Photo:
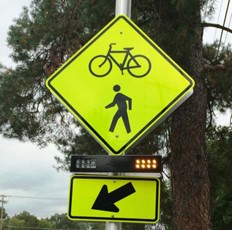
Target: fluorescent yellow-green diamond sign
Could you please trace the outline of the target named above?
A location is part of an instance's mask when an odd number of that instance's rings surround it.
[[[189,97],[193,91],[194,81],[144,33],[128,18],[122,15],[117,17],[113,20],[76,53],[47,80],[46,85],[51,91],[74,115],[78,120],[100,144],[104,147],[106,151],[115,154],[121,154],[125,152],[153,128],[159,122],[169,114]]]
[[[68,213],[68,217],[73,220],[94,221],[126,222],[145,223],[154,223],[158,221],[160,216],[160,182],[158,178],[140,177],[119,177],[84,175],[74,175],[71,179],[70,188],[70,192]]]

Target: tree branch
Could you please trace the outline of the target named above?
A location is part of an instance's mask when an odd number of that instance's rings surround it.
[[[224,65],[220,64],[214,65],[214,66],[206,64],[205,63],[204,68],[210,71],[221,70],[225,70],[226,69]]]
[[[230,33],[232,33],[232,29],[227,28],[229,27],[225,27],[223,26],[218,24],[212,23],[203,22],[202,25],[202,27],[213,27],[224,30]]]

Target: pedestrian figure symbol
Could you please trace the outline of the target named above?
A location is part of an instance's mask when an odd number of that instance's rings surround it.
[[[105,107],[107,109],[115,106],[116,104],[118,107],[118,109],[112,120],[111,125],[109,131],[113,133],[116,126],[119,119],[120,118],[122,118],[124,125],[128,134],[129,132],[130,134],[131,130],[128,116],[127,109],[132,110],[132,99],[129,97],[121,93],[119,93],[120,89],[122,88],[118,85],[114,85],[113,90],[116,92],[118,92],[115,96],[113,102],[112,102]]]

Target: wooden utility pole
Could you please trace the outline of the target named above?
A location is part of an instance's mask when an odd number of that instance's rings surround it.
[[[0,230],[4,229],[3,228],[3,219],[4,221],[3,216],[4,203],[6,203],[6,201],[4,199],[7,197],[5,195],[1,195],[1,201],[0,199],[1,205],[1,215],[0,219],[1,217],[0,222]]]

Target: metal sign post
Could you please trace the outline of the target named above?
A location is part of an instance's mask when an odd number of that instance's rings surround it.
[[[122,224],[121,223],[107,222],[105,226],[105,230],[122,230]]]
[[[123,14],[130,18],[131,18],[131,4],[132,0],[116,0],[115,16],[117,16],[121,14]]]
[[[133,0],[116,0],[115,15],[116,16],[121,15],[119,14],[123,14],[129,17],[130,19],[131,15],[131,1]],[[106,230],[122,230],[122,223],[106,222],[105,229]]]

